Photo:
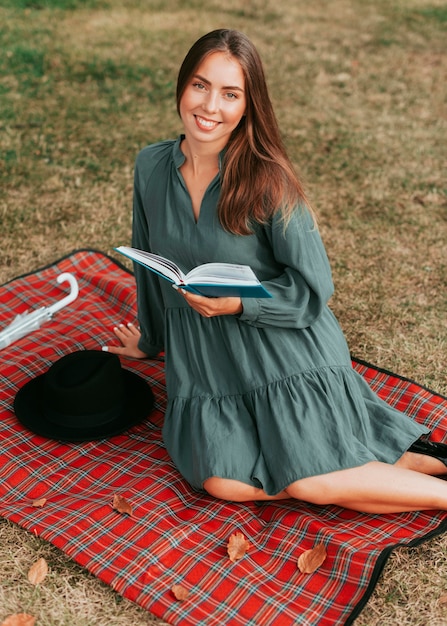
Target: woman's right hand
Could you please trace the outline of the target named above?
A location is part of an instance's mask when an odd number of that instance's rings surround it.
[[[113,329],[116,336],[120,342],[122,346],[104,346],[101,350],[122,356],[123,356],[141,359],[147,357],[147,354],[142,351],[138,348],[138,343],[141,336],[140,330],[133,323],[128,323],[127,325],[121,324]]]

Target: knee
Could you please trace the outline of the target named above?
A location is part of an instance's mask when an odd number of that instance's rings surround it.
[[[225,484],[226,480],[216,477],[212,477],[204,481],[203,486],[207,493],[217,498],[224,499],[229,499],[225,497],[227,490]]]
[[[250,495],[245,488],[251,489],[249,485],[246,486],[234,480],[217,477],[214,476],[204,481],[203,486],[207,493],[217,498],[228,501],[238,502],[242,502],[250,499]]]
[[[313,504],[320,505],[325,505],[334,504],[334,496],[333,492],[326,483],[323,477],[318,476],[316,477],[311,477],[299,480],[288,486],[285,490],[289,497]]]

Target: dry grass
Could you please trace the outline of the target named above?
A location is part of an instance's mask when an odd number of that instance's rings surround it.
[[[10,614],[18,612],[30,613],[37,618],[36,626],[162,626],[164,623],[136,605],[120,596],[72,561],[62,552],[50,544],[42,541],[5,520],[0,520],[0,540],[2,548],[0,554],[1,579],[0,590],[0,620]],[[49,573],[44,582],[35,587],[28,583],[27,573],[32,564],[42,557],[48,562]]]
[[[277,112],[290,153],[305,178],[333,266],[337,292],[331,304],[345,330],[353,355],[408,376],[446,395],[447,292],[446,103],[447,58],[445,50],[447,11],[442,0],[316,0],[309,2],[287,0],[209,1],[149,0],[0,0],[0,190],[1,252],[0,283],[52,261],[77,247],[94,247],[110,253],[115,245],[129,242],[133,160],[138,150],[148,143],[177,135],[180,129],[173,100],[177,67],[190,43],[205,31],[225,25],[245,31],[258,45],[264,59]],[[4,521],[1,525],[1,616],[36,605],[44,625],[150,624],[151,616],[122,599],[48,545]],[[371,600],[356,622],[360,626],[447,624],[447,611],[437,600],[446,591],[447,539],[440,537],[417,549],[393,554]],[[52,570],[47,584],[37,591],[29,589],[24,572],[39,555],[47,556]]]

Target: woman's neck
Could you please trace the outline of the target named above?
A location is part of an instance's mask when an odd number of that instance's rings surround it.
[[[181,149],[186,158],[186,162],[185,164],[194,176],[199,176],[205,172],[209,172],[210,170],[217,171],[219,167],[219,158],[220,150],[216,150],[214,145],[192,142],[185,138],[181,144]]]

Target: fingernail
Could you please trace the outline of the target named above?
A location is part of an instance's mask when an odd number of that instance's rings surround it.
[[[103,346],[101,349],[102,351],[107,352],[108,352],[109,348],[107,346]]]
[[[180,288],[175,284],[173,282],[172,287],[173,288],[176,290],[177,290]]]

